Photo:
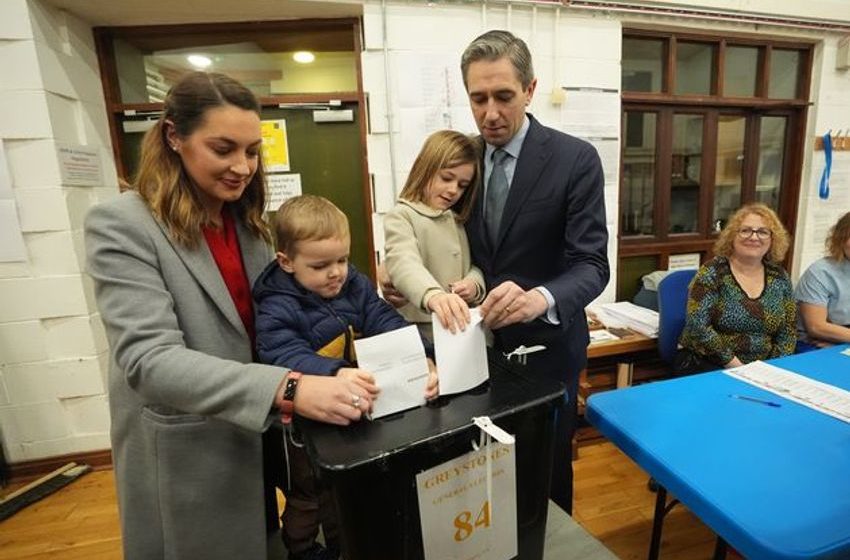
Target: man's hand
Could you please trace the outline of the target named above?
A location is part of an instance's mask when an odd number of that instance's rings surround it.
[[[377,266],[377,279],[384,299],[396,308],[402,307],[408,303],[408,301],[393,285],[383,263]]]
[[[480,307],[481,314],[485,325],[493,330],[512,324],[529,322],[543,315],[548,310],[548,302],[541,292],[535,289],[526,291],[511,281],[506,281],[495,288],[489,293]]]

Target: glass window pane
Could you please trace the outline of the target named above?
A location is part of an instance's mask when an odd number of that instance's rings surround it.
[[[712,81],[716,49],[714,45],[703,43],[678,42],[676,49],[676,77],[675,94],[697,94],[708,95],[712,93]]]
[[[721,115],[718,120],[717,143],[717,155],[715,175],[715,185],[713,219],[713,229],[718,232],[724,227],[729,216],[741,206],[741,197],[742,175],[744,165],[744,155],[745,117],[737,115]]]
[[[161,102],[169,88],[187,72],[199,69],[226,74],[238,80],[260,97],[297,93],[349,92],[357,90],[356,63],[351,29],[311,31],[268,31],[221,33],[213,34],[206,32],[115,38],[114,47],[122,103]],[[314,54],[314,61],[306,63],[295,62],[293,54],[301,49]]]
[[[744,46],[728,46],[725,52],[723,91],[723,96],[734,97],[754,97],[756,93],[756,87],[758,71],[759,48]]]
[[[621,229],[623,235],[650,235],[654,233],[653,213],[654,209],[656,150],[656,113],[627,111],[624,118],[623,131],[624,144],[623,151],[623,164],[621,212]]]
[[[622,43],[622,91],[661,92],[663,87],[663,79],[664,41],[659,39],[647,39],[624,37]]]
[[[671,182],[671,207],[669,223],[669,233],[683,233],[696,232],[698,227],[699,201],[703,127],[703,115],[685,115],[673,115],[672,171]]]
[[[761,202],[775,210],[779,209],[780,192],[782,175],[785,138],[787,123],[787,117],[762,117],[760,128],[758,173],[755,190],[755,197],[757,202]]]
[[[771,53],[770,62],[770,70],[768,96],[772,98],[788,99],[797,97],[799,71],[802,57],[801,52],[797,50],[777,49],[773,49]]]

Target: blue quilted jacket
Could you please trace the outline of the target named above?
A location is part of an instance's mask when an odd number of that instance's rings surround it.
[[[334,375],[340,367],[352,367],[356,363],[352,341],[357,338],[369,337],[410,325],[393,307],[379,297],[369,278],[350,265],[347,278],[339,295],[331,299],[325,299],[307,290],[296,281],[292,275],[282,270],[276,262],[271,262],[254,283],[253,294],[256,313],[256,341],[259,360],[264,363],[283,366],[308,374]],[[433,348],[424,340],[427,355],[433,357]]]

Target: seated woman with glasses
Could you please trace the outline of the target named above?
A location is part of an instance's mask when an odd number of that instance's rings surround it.
[[[811,345],[820,346],[831,343],[850,343],[850,211],[842,216],[831,229],[826,240],[827,256],[813,263],[801,277],[794,294],[798,302],[800,319],[798,326],[802,341]]]
[[[752,361],[773,358],[793,353],[796,341],[796,305],[789,276],[781,265],[789,245],[788,233],[774,212],[763,204],[749,204],[738,210],[721,232],[714,246],[715,257],[700,268],[689,287],[686,324],[680,339],[681,348],[674,361],[674,373],[685,374],[739,366]]]

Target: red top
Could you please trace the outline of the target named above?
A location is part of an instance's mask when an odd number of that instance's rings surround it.
[[[255,342],[255,333],[251,291],[243,263],[234,220],[229,211],[222,210],[223,228],[202,227],[202,231],[206,241],[249,337],[253,349]]]

